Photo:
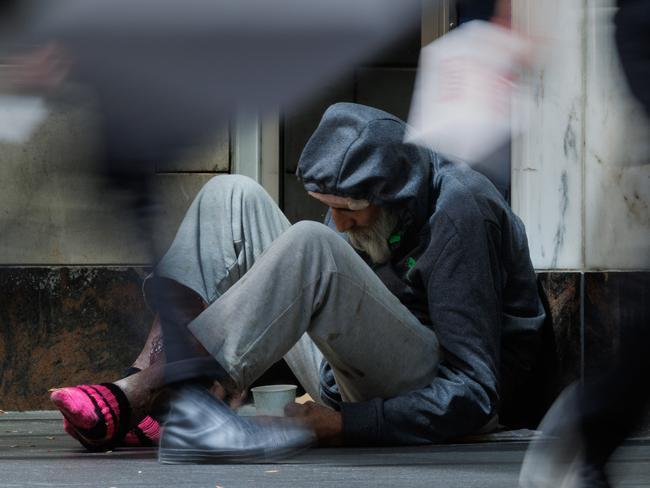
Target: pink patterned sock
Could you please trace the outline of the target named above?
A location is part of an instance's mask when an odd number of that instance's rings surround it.
[[[149,416],[147,416],[135,427],[126,434],[123,444],[130,447],[144,447],[157,446],[160,438],[160,425],[156,420]]]
[[[128,425],[128,417],[130,413],[128,402],[123,392],[115,385],[109,383],[96,385],[79,385],[75,387],[68,387],[56,390],[49,396],[68,422],[64,422],[64,430],[90,450],[107,450],[118,444],[125,435],[123,426]]]
[[[160,437],[160,425],[158,421],[149,416],[147,416],[135,427],[128,432],[124,438],[122,445],[129,447],[152,447],[158,445]],[[63,420],[64,430],[68,435],[81,442],[80,436],[72,424],[64,416]]]
[[[76,431],[74,427],[72,425],[67,419],[68,418],[63,417],[63,421],[64,431],[69,435],[74,438],[74,439],[79,440],[79,436]]]

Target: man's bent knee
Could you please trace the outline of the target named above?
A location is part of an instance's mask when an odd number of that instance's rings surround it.
[[[332,244],[337,245],[346,243],[337,233],[327,226],[321,223],[313,221],[300,221],[290,227],[287,231],[293,244],[298,247],[302,247],[305,245],[315,245],[331,247]]]
[[[207,182],[202,189],[203,193],[211,194],[216,193],[219,195],[230,194],[235,191],[243,193],[245,195],[253,195],[261,193],[266,193],[261,185],[251,178],[243,175],[220,175],[214,177]]]
[[[234,201],[242,202],[243,206],[251,206],[261,205],[265,206],[273,202],[271,198],[261,185],[254,180],[246,176],[240,175],[221,175],[213,178],[205,184],[198,196],[202,206],[210,213],[210,208],[224,209],[229,208]]]

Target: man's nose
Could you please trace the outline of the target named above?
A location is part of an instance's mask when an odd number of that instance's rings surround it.
[[[354,219],[337,209],[332,209],[332,218],[339,232],[345,232],[353,228],[355,225]]]

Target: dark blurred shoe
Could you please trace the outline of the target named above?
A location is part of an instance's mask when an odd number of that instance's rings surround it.
[[[179,390],[172,401],[169,413],[163,427],[159,451],[159,462],[163,464],[234,463],[260,462],[274,460],[294,454],[315,443],[315,437],[312,431],[301,424],[285,419],[272,420],[267,422],[260,422],[250,418],[239,417],[232,410],[201,386],[184,386]]]
[[[603,467],[585,462],[584,453],[584,439],[581,431],[579,418],[578,385],[574,384],[565,389],[551,407],[540,424],[539,429],[542,433],[540,437],[531,442],[523,460],[519,482],[521,488],[610,488],[609,483]]]

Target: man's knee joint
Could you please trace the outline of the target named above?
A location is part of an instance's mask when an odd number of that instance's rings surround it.
[[[313,221],[300,221],[291,227],[290,232],[292,232],[296,245],[300,245],[302,243],[315,243],[324,244],[330,242],[331,239],[341,239],[332,230],[325,225],[321,223]]]
[[[212,178],[204,185],[204,191],[209,192],[230,192],[236,189],[247,192],[252,191],[256,191],[260,188],[259,184],[249,177],[242,175],[220,175]]]
[[[254,180],[244,175],[221,175],[213,178],[206,183],[202,189],[203,199],[207,196],[210,200],[215,199],[222,199],[231,200],[233,195],[240,195],[241,200],[246,200],[255,198],[264,193],[264,189]]]

